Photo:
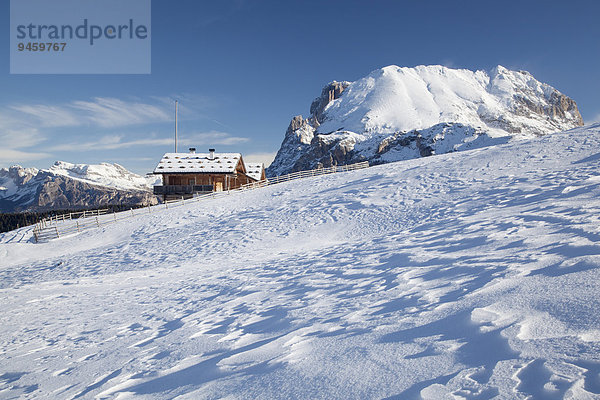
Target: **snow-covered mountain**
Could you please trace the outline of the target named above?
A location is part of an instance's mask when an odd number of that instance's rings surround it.
[[[89,164],[74,164],[62,161],[57,161],[48,171],[54,175],[58,175],[67,177],[94,185],[108,187],[123,190],[151,190],[156,180],[156,176],[150,178],[132,173],[119,164],[102,163],[97,165]]]
[[[152,186],[156,178],[148,178],[137,175],[116,164],[101,163],[97,165],[75,164],[59,161],[48,169],[24,168],[18,165],[0,169],[0,212],[29,211],[39,211],[62,208],[81,207],[91,207],[109,204],[156,204],[156,198],[151,194]]]
[[[31,227],[0,234],[0,315],[0,397],[32,399],[457,399],[599,399],[600,393],[600,125],[524,141],[376,166],[363,170],[310,178],[169,208],[159,206],[117,223],[40,244],[31,242]]]
[[[412,68],[389,66],[372,72],[366,77],[353,82],[332,82],[324,88],[320,96],[313,101],[308,119],[298,116],[292,119],[279,152],[266,173],[271,176],[312,168],[319,164],[326,166],[368,160],[374,163],[395,161],[479,147],[515,139],[526,139],[583,125],[583,121],[574,101],[549,85],[538,81],[527,71],[511,71],[499,65],[491,71],[474,71],[436,66],[419,66]]]

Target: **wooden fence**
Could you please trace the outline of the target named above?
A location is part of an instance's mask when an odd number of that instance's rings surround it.
[[[165,201],[164,203],[154,206],[149,206],[117,212],[104,209],[68,213],[43,219],[34,226],[33,234],[36,242],[46,241],[81,232],[88,229],[97,228],[125,219],[144,214],[148,214],[198,201],[228,196],[232,193],[255,189],[298,179],[328,174],[357,170],[369,167],[369,163],[365,161],[359,163],[297,172],[243,185],[239,189],[198,195],[188,199],[183,198]]]

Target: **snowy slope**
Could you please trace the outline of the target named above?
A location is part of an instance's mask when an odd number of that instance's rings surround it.
[[[270,176],[284,174],[291,171],[314,168],[318,162],[326,166],[368,160],[376,162],[384,159],[394,161],[430,155],[438,148],[444,152],[463,150],[460,145],[483,136],[482,145],[494,138],[527,139],[584,125],[574,101],[551,86],[538,81],[527,71],[514,71],[498,66],[490,71],[457,69],[436,65],[409,68],[392,65],[374,71],[367,76],[354,82],[332,82],[324,88],[321,96],[312,101],[310,118],[294,117],[275,160],[267,171]],[[393,160],[390,153],[382,157],[382,143],[402,138],[394,146],[396,156]],[[449,128],[450,140],[444,135],[431,135],[441,124]],[[463,135],[465,126],[472,132],[470,136]],[[456,136],[463,136],[462,141],[455,143]],[[420,144],[421,138],[428,143]],[[448,145],[448,140],[456,145]]]
[[[0,236],[1,355],[0,396],[30,398],[197,398],[484,399],[495,397],[506,399],[590,399],[599,397],[600,350],[600,152],[600,125],[526,141],[376,166],[365,170],[301,180],[154,213],[37,246],[24,240],[25,229]]]

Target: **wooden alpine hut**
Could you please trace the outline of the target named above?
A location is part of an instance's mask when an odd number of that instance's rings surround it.
[[[163,201],[181,197],[190,198],[195,194],[215,192],[236,189],[243,185],[264,179],[265,174],[263,164],[245,164],[240,153],[216,153],[214,149],[209,149],[209,153],[196,153],[195,148],[190,148],[188,153],[166,153],[155,168],[152,174],[162,175],[163,184],[159,186],[154,186],[154,195],[163,195]]]

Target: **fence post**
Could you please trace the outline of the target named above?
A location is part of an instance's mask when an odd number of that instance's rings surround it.
[[[53,227],[55,228],[55,230],[57,238],[61,237],[59,235],[59,233],[57,227],[58,226]]]
[[[77,231],[80,232],[80,229],[78,221],[76,220]]]
[[[100,222],[99,224],[98,216],[95,217],[97,225],[99,228],[100,226]]]

